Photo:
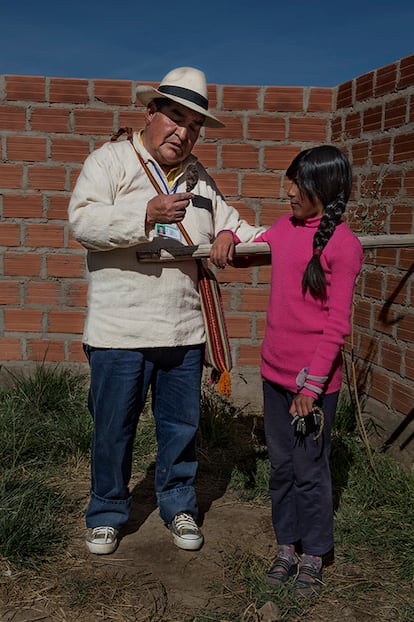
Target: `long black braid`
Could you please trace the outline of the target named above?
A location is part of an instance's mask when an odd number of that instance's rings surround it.
[[[349,162],[345,155],[337,148],[331,145],[324,145],[304,150],[297,155],[287,170],[287,177],[296,183],[302,193],[307,196],[312,203],[318,198],[325,209],[313,241],[313,254],[305,270],[302,281],[302,290],[304,295],[308,289],[313,298],[326,299],[326,277],[320,259],[323,250],[334,232],[337,225],[341,223],[344,211],[351,192],[352,184],[352,170]]]

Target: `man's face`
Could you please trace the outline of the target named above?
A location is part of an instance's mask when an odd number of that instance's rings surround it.
[[[197,140],[204,121],[204,116],[180,104],[172,101],[167,101],[160,111],[156,109],[155,103],[151,102],[148,107],[146,117],[146,125],[143,135],[144,146],[160,165],[164,169],[168,169],[177,165],[187,158]]]

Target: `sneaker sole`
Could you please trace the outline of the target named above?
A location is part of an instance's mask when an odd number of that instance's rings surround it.
[[[204,541],[203,536],[195,539],[185,539],[174,534],[172,534],[174,543],[178,548],[185,550],[196,550],[200,549]]]
[[[105,544],[96,544],[86,541],[86,545],[90,553],[98,555],[107,555],[113,553],[116,549],[118,545],[118,542],[111,543]]]

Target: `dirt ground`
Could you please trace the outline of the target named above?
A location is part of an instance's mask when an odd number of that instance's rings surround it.
[[[319,622],[414,622],[406,617],[401,617],[400,612],[413,604],[413,586],[410,581],[403,582],[394,575],[395,567],[384,558],[379,559],[369,548],[350,551],[339,548],[335,553],[335,562],[324,571],[324,594],[304,610],[286,605],[280,592],[264,587],[266,600],[273,602],[280,611],[280,617],[261,618],[254,604],[255,590],[248,587],[252,577],[246,579],[246,566],[256,564],[253,575],[261,579],[276,550],[269,505],[244,502],[228,490],[230,473],[239,455],[220,451],[214,455],[211,451],[202,456],[197,486],[201,526],[206,542],[199,552],[182,551],[174,545],[170,533],[159,517],[153,488],[154,474],[153,465],[137,475],[131,486],[133,504],[130,520],[121,537],[118,549],[111,556],[95,556],[88,553],[85,544],[84,512],[88,501],[89,479],[89,465],[87,459],[81,459],[69,468],[65,478],[66,494],[71,501],[69,530],[70,537],[58,554],[33,571],[15,571],[0,565],[0,622],[209,622],[235,622],[273,622],[277,620]],[[242,455],[237,466],[251,469],[251,455]]]

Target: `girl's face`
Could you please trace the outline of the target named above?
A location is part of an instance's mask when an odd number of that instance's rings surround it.
[[[287,193],[290,200],[293,216],[298,219],[301,220],[323,216],[324,208],[319,198],[315,196],[313,203],[304,193],[302,193],[297,185],[294,181],[290,181]]]

